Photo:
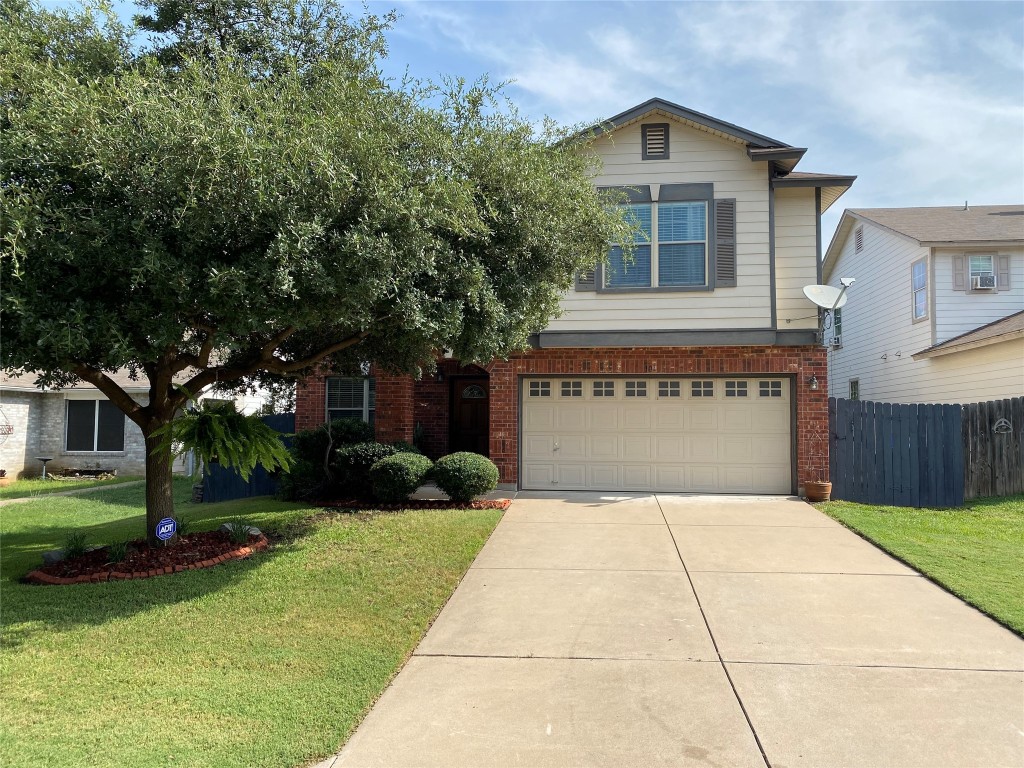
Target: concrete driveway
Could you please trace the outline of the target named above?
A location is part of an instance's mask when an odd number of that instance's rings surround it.
[[[357,768],[520,766],[524,768],[591,766],[845,767],[1024,766],[1024,642],[803,502],[780,498],[520,493],[416,652],[342,751],[322,765]]]

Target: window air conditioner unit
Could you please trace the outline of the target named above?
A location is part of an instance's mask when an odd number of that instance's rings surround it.
[[[973,276],[971,279],[971,286],[972,290],[994,290],[996,287],[996,278],[994,274],[983,274],[985,275]]]
[[[841,335],[834,335],[831,340],[831,346],[834,348],[841,348],[842,344]]]

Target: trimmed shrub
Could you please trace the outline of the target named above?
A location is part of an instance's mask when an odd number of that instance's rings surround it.
[[[382,459],[372,465],[369,474],[373,495],[379,500],[385,502],[402,502],[421,485],[434,464],[428,458],[418,453],[402,452]]]
[[[374,435],[373,426],[356,418],[335,419],[329,424],[311,430],[299,431],[294,437],[291,452],[294,460],[290,472],[282,476],[279,495],[288,500],[330,496],[341,491],[341,478],[328,478],[324,462],[333,469],[338,449],[349,445],[373,441]],[[326,455],[330,445],[330,456]]]
[[[423,452],[414,444],[403,441],[396,441],[389,444],[393,447],[396,448],[399,453],[403,453],[422,454]]]
[[[343,446],[337,450],[331,468],[335,481],[332,491],[336,493],[353,495],[360,498],[368,498],[372,492],[369,472],[372,466],[380,460],[401,453],[398,449],[390,445],[374,442],[364,442],[351,445]]]
[[[460,452],[444,456],[435,463],[431,476],[441,490],[455,502],[469,502],[475,497],[489,492],[495,489],[499,478],[499,473],[495,464],[485,457],[474,453]]]

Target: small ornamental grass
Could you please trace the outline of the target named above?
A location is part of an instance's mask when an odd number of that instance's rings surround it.
[[[63,553],[65,559],[73,559],[85,555],[88,550],[87,537],[86,533],[76,532],[69,532],[64,540]]]
[[[405,452],[381,459],[372,465],[369,474],[374,497],[383,502],[400,502],[405,500],[421,486],[434,465],[429,459],[417,453]]]
[[[438,487],[455,502],[470,502],[474,497],[490,492],[496,488],[499,477],[498,468],[487,458],[476,453],[460,452],[443,457],[437,461],[431,474]]]

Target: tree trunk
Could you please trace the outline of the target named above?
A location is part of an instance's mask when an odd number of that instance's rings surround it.
[[[146,530],[148,542],[153,545],[159,545],[163,543],[156,535],[156,529],[160,520],[174,516],[172,470],[173,458],[169,442],[165,442],[162,436],[154,436],[151,429],[144,431],[146,451]]]

